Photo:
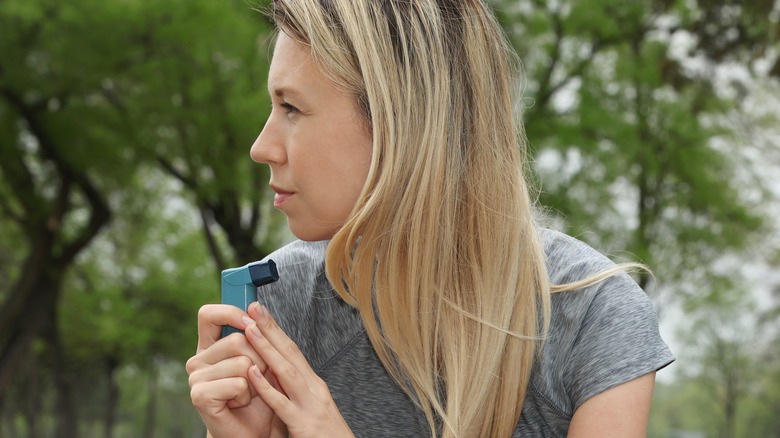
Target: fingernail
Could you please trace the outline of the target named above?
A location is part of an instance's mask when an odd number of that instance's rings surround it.
[[[258,366],[257,365],[253,365],[251,368],[251,372],[257,377],[259,378],[263,378],[262,374],[260,371]]]
[[[265,306],[260,305],[259,313],[263,316],[266,317],[270,317],[270,313],[269,312]]]
[[[254,323],[255,321],[249,317],[245,315],[242,317],[242,321],[246,324],[244,325],[248,326]]]
[[[261,332],[257,326],[257,324],[253,322],[247,329],[248,330],[254,335],[257,337],[262,338],[263,336],[262,332]]]

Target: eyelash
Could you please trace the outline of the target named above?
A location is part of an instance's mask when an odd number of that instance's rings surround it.
[[[291,114],[298,113],[299,111],[296,107],[288,103],[283,103],[279,105],[284,108],[287,112],[287,114]]]

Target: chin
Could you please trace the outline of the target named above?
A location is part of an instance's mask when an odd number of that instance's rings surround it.
[[[288,225],[293,235],[300,240],[311,242],[329,240],[334,236],[337,230],[307,226],[289,221],[288,218]]]

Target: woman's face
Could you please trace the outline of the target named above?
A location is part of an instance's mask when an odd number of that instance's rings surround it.
[[[275,191],[274,206],[287,214],[289,227],[296,237],[309,241],[329,239],[340,229],[354,206],[366,180],[371,160],[372,142],[370,133],[362,120],[354,98],[334,86],[311,60],[308,48],[280,32],[275,48],[268,78],[268,86],[273,108],[264,128],[252,146],[250,154],[254,161],[269,164],[271,169],[271,187]]]

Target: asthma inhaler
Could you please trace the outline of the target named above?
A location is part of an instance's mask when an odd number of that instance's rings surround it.
[[[242,267],[223,270],[221,274],[221,285],[222,303],[236,306],[246,312],[250,304],[257,300],[257,287],[262,286],[277,281],[279,277],[275,262],[271,259],[266,262],[257,262],[248,264]],[[222,338],[236,332],[243,333],[242,331],[230,326],[223,326],[222,331]]]

